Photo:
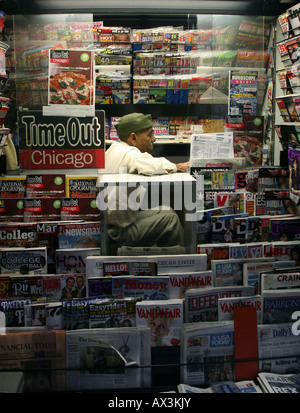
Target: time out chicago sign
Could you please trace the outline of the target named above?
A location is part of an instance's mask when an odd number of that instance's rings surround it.
[[[97,111],[94,117],[62,117],[43,116],[42,112],[36,111],[24,111],[19,113],[20,162],[22,169],[61,169],[104,168],[105,148],[104,149],[105,133],[105,111]]]

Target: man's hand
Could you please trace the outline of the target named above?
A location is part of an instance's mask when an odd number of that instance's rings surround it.
[[[180,163],[176,164],[177,170],[179,172],[186,172],[187,168],[188,166],[189,168],[189,162],[183,162],[185,163]]]

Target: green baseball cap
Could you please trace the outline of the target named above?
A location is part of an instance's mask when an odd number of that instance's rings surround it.
[[[118,135],[123,137],[128,135],[133,132],[138,132],[142,130],[147,129],[153,126],[151,114],[145,115],[141,113],[132,113],[122,117],[119,123],[115,125],[115,127],[118,133]]]

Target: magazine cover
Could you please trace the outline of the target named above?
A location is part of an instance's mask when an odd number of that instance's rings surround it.
[[[72,221],[77,220],[96,221],[100,222],[100,211],[97,206],[96,198],[88,197],[70,197],[68,198],[61,198],[60,213],[60,217],[61,221]]]
[[[66,192],[66,182],[64,174],[31,174],[26,176],[26,198],[47,197],[56,198],[60,197],[64,197]]]
[[[96,255],[100,255],[100,248],[69,248],[67,249],[57,249],[55,253],[56,263],[56,274],[77,273],[86,273],[86,268],[85,261],[87,256]]]
[[[155,276],[151,277],[141,276],[127,276],[116,276],[112,277],[112,296],[120,298],[141,298],[145,300],[166,300],[170,298],[170,282],[168,276]]]
[[[92,106],[94,102],[94,69],[93,65],[94,59],[92,51],[84,50],[71,50],[49,49],[49,62],[48,105],[65,105],[72,106],[85,105]]]
[[[170,284],[169,289],[169,294],[171,299],[184,299],[186,290],[192,288],[204,288],[213,287],[213,274],[211,270],[207,270],[209,271],[204,271],[196,273],[178,274],[174,273],[169,275]]]
[[[107,328],[130,327],[135,327],[137,321],[136,308],[140,300],[141,299],[135,298],[131,298],[117,299],[113,298],[111,299],[95,300],[88,305],[89,315],[89,328]]]
[[[260,116],[242,116],[242,122],[238,123],[239,127],[235,128],[233,132],[234,140],[234,153],[236,157],[240,157],[245,158],[246,167],[259,167],[262,165],[263,153],[264,120],[264,117]],[[255,108],[250,108],[254,111],[251,113],[247,113],[250,115],[255,115]]]
[[[218,321],[218,299],[228,297],[244,297],[253,296],[254,289],[253,287],[237,286],[229,286],[227,287],[217,287],[201,289],[190,289],[186,291],[184,305],[185,309],[184,320],[185,323],[192,323],[208,321]]]
[[[229,243],[236,242],[236,235],[235,231],[234,224],[235,219],[239,218],[248,217],[248,214],[235,214],[233,215],[213,216],[211,219],[211,238],[212,242],[216,242]]]
[[[141,301],[136,304],[136,327],[149,327],[151,334],[151,347],[164,346],[176,346],[180,345],[180,332],[184,321],[183,308],[183,299],[171,299],[168,300]]]
[[[94,221],[90,222],[84,221],[86,222],[80,222],[58,223],[58,232],[57,236],[58,240],[58,248],[62,249],[67,248],[80,248],[78,247],[87,248],[101,248],[101,223]]]
[[[26,195],[26,176],[10,176],[6,177],[0,177],[0,198],[24,198]]]
[[[36,273],[37,274],[47,274],[47,252],[45,247],[20,248],[14,247],[16,248],[0,248],[0,269],[1,274],[13,273],[24,274]]]
[[[0,247],[34,247],[38,246],[37,231],[37,223],[19,223],[0,223]]]
[[[66,197],[90,197],[95,198],[99,192],[99,188],[97,188],[97,184],[98,178],[97,176],[72,176],[66,175]]]
[[[257,323],[259,324],[261,323],[262,307],[262,299],[260,295],[245,297],[221,298],[218,299],[218,321],[225,321],[234,320],[234,310],[237,309],[247,307],[254,307],[256,311],[257,317]]]
[[[0,198],[0,222],[6,222],[4,223],[13,222],[13,223],[20,222],[24,222],[23,210],[24,208],[24,201],[23,199],[15,198]]]
[[[256,116],[257,101],[258,81],[258,71],[239,71],[230,71],[229,90],[229,115],[239,116],[243,116],[247,115]]]

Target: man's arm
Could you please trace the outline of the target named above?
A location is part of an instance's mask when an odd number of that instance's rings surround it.
[[[177,170],[177,172],[186,172],[187,168],[188,166],[189,168],[189,162],[183,162],[185,163],[180,163],[176,164]]]

